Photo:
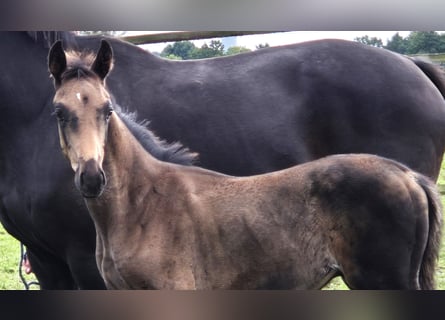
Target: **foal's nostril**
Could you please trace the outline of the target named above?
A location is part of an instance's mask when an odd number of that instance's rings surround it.
[[[89,198],[93,197],[97,197],[102,194],[104,187],[106,183],[106,177],[102,169],[98,165],[96,161],[90,160],[83,165],[81,170],[78,175],[78,189],[82,192],[83,196]]]
[[[104,170],[100,170],[102,186],[104,186],[106,183],[106,177],[104,172],[102,171]]]

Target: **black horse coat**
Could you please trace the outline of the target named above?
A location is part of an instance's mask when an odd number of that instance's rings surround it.
[[[107,81],[117,103],[125,108],[138,111],[139,118],[150,120],[150,129],[169,142],[179,141],[200,155],[197,165],[232,175],[249,175],[277,170],[332,154],[343,153],[371,153],[395,159],[432,178],[437,180],[445,144],[445,119],[444,86],[439,74],[429,64],[418,62],[385,50],[341,40],[323,40],[261,50],[229,57],[192,61],[171,61],[162,59],[128,43],[110,39],[114,51],[115,65]],[[73,184],[71,170],[59,151],[56,123],[50,116],[54,90],[46,67],[48,48],[41,37],[63,37],[65,47],[98,49],[100,37],[78,37],[65,33],[38,33],[0,32],[0,60],[2,64],[0,80],[0,219],[6,230],[27,246],[32,266],[43,288],[104,288],[94,260],[95,231],[85,207]]]

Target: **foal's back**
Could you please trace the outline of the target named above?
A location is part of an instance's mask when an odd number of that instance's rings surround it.
[[[343,275],[345,282],[352,288],[371,289],[421,289],[419,273],[427,278],[427,286],[432,286],[435,261],[437,257],[437,245],[440,234],[440,202],[433,183],[402,165],[394,161],[371,155],[339,155],[325,158],[288,169],[268,174],[242,178],[215,175],[203,170],[189,169],[188,184],[193,192],[189,215],[192,221],[195,245],[189,253],[199,258],[201,268],[193,274],[206,275],[195,280],[199,287],[217,287],[219,283],[230,288],[320,288],[336,275]],[[426,267],[423,259],[428,256],[429,261]]]

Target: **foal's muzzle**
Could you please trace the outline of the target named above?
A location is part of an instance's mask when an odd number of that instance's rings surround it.
[[[106,184],[106,178],[104,173],[96,161],[92,160],[89,160],[83,164],[79,166],[75,174],[75,184],[77,188],[85,198],[94,198],[100,196],[102,193]]]

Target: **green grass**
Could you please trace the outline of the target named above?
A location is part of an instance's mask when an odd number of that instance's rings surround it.
[[[20,244],[6,232],[0,224],[0,290],[25,290],[24,286],[20,279],[18,271],[18,267],[20,255]],[[444,236],[442,239],[442,244],[439,259],[436,278],[437,288],[441,290],[445,290],[445,229],[444,231]],[[340,277],[337,277],[330,282],[324,289],[329,290],[346,290],[348,289]],[[437,183],[442,195],[442,202],[445,209],[445,160]],[[35,281],[35,278],[31,275],[25,275],[27,282]],[[33,289],[39,288],[35,286],[30,287]]]
[[[19,273],[20,247],[20,243],[8,234],[0,223],[0,290],[24,290],[25,287],[20,278]],[[23,274],[27,282],[35,281],[35,277],[31,274],[32,275],[26,275],[23,271]],[[36,289],[39,286],[31,286],[32,289]]]
[[[442,234],[442,243],[440,252],[436,278],[437,286],[438,289],[445,290],[445,229],[445,222],[444,224]],[[443,207],[445,212],[445,160],[442,164],[442,168],[438,179],[437,184],[442,196],[441,198]]]

